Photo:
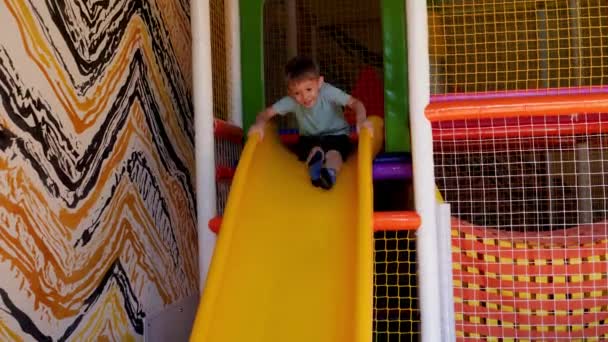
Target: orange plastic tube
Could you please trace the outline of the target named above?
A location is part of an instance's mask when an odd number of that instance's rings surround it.
[[[378,212],[374,213],[373,220],[374,231],[416,230],[420,225],[421,220],[417,213],[404,211],[395,211],[391,212]],[[208,222],[208,226],[213,232],[218,233],[220,229],[222,220],[222,216],[216,216]]]
[[[575,113],[595,113],[608,111],[608,94],[586,94],[582,95],[566,95],[506,98],[441,102],[432,103],[427,106],[425,112],[428,119],[432,122],[440,121],[473,119],[518,117],[529,116],[560,115]]]
[[[389,231],[402,230],[416,230],[420,226],[421,220],[419,216],[416,212],[402,211],[394,211],[390,212],[374,212],[374,231],[384,231],[391,230]]]

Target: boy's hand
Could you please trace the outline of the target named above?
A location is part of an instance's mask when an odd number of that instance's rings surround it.
[[[248,137],[251,137],[253,133],[258,133],[260,137],[260,140],[263,140],[264,136],[264,128],[265,124],[263,123],[257,123],[253,125],[252,125],[249,130],[248,133]]]
[[[374,129],[373,124],[373,123],[367,119],[364,120],[360,122],[357,122],[356,129],[357,129],[357,133],[360,134],[361,129],[367,129],[370,133],[373,138]]]

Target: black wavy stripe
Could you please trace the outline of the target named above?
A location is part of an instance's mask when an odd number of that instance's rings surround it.
[[[131,158],[127,163],[126,171],[132,184],[135,184],[142,199],[146,206],[148,211],[156,223],[156,227],[160,236],[164,243],[172,252],[173,266],[179,267],[179,250],[173,228],[174,226],[168,209],[167,202],[163,196],[159,184],[151,170],[143,153],[137,152],[132,154]]]
[[[13,63],[0,45],[0,98],[7,116],[33,140],[40,145],[44,153],[40,156],[28,146],[33,142],[19,139],[17,144],[22,154],[30,163],[51,194],[60,196],[59,186],[63,187],[69,194],[61,197],[68,208],[75,208],[80,201],[88,196],[96,184],[104,162],[113,151],[118,137],[127,119],[132,105],[138,100],[142,106],[147,125],[150,130],[163,167],[178,180],[188,196],[191,214],[196,217],[196,203],[190,171],[178,156],[166,131],[156,100],[146,77],[147,68],[141,51],[136,52],[130,64],[128,77],[120,88],[112,105],[83,155],[78,157],[69,138],[62,131],[62,127],[54,117],[48,104],[25,88],[11,69]],[[61,184],[55,184],[49,170],[39,161],[41,157],[47,159]]]
[[[134,292],[129,279],[120,261],[116,259],[98,285],[84,302],[82,311],[65,330],[56,341],[66,341],[77,328],[81,324],[82,320],[103,294],[111,285],[116,285],[122,295],[124,307],[130,323],[136,333],[142,335],[144,328],[143,320],[146,314],[142,311],[141,305]],[[43,333],[35,324],[31,318],[12,301],[8,293],[4,289],[0,288],[0,298],[4,304],[8,313],[14,318],[25,333],[37,341],[54,341],[51,337]]]
[[[171,217],[167,208],[167,203],[161,192],[157,181],[153,175],[142,152],[133,152],[121,171],[116,173],[115,180],[108,197],[103,205],[101,205],[97,216],[90,227],[87,227],[76,241],[74,247],[84,247],[90,242],[101,223],[101,219],[109,208],[117,186],[125,176],[135,185],[150,214],[156,223],[155,227],[164,244],[170,251],[173,264],[180,276],[180,280],[186,281],[184,271],[180,266],[180,254]]]
[[[190,22],[191,17],[190,16],[190,4],[189,0],[179,0],[179,3],[182,10],[187,17]]]
[[[85,301],[85,312],[81,316],[88,312],[107,289],[113,284],[117,285],[123,298],[123,307],[126,312],[130,322],[136,333],[143,334],[144,327],[143,320],[146,316],[142,309],[140,302],[137,298],[129,279],[121,263],[117,258],[106,273],[97,287]],[[74,331],[79,322],[77,319],[66,331]]]
[[[25,84],[12,60],[22,57],[9,54],[9,46],[0,45],[0,104],[3,117],[11,122],[10,128],[0,125],[0,150],[13,152],[27,164],[52,196],[63,201],[68,208],[76,208],[84,198],[98,195],[93,193],[110,155],[117,149],[117,140],[123,131],[134,103],[141,104],[144,119],[151,136],[155,151],[131,151],[113,172],[111,189],[95,207],[90,227],[84,228],[74,244],[74,248],[84,247],[94,238],[103,217],[108,215],[117,186],[123,180],[127,180],[137,191],[154,223],[155,232],[167,249],[173,263],[171,279],[184,282],[185,289],[190,287],[177,242],[174,224],[180,217],[171,217],[170,206],[155,175],[160,172],[151,168],[146,158],[149,154],[158,155],[162,168],[178,182],[185,192],[187,207],[178,209],[178,215],[188,215],[196,220],[196,202],[191,173],[173,145],[161,115],[165,109],[157,100],[157,92],[164,92],[171,100],[180,130],[190,145],[194,147],[194,119],[189,84],[191,76],[181,73],[167,27],[160,15],[162,8],[157,8],[156,2],[147,0],[44,0],[29,0],[29,9],[37,21],[53,54],[67,74],[69,86],[81,97],[105,76],[118,53],[119,44],[124,40],[128,23],[137,18],[141,18],[153,52],[153,60],[147,61],[139,48],[131,53],[132,57],[122,83],[112,95],[111,106],[102,113],[84,152],[79,147],[80,141],[66,128],[65,115],[52,110],[64,110],[51,106],[46,98],[38,92],[34,84]],[[66,341],[77,331],[94,307],[111,286],[116,286],[122,294],[124,308],[135,333],[143,334],[145,314],[120,261],[115,260],[98,285],[81,305],[80,311],[67,327],[60,323],[62,331],[43,332],[34,322],[37,312],[24,312],[9,298],[17,296],[0,287],[0,309],[15,319],[25,336],[40,341]],[[163,84],[159,90],[150,80],[147,63],[159,67]],[[190,21],[190,0],[174,0],[179,8]]]
[[[0,99],[8,117],[23,130],[28,132],[34,140],[38,141],[42,144],[49,159],[54,159],[57,165],[62,165],[64,170],[73,167],[73,160],[77,158],[78,154],[71,141],[63,134],[62,126],[51,113],[50,106],[41,98],[39,94],[35,94],[21,82],[21,77],[17,74],[11,58],[4,47],[0,45]],[[62,172],[57,175],[65,183],[69,182],[69,175]],[[62,152],[58,154],[53,152],[58,150]]]
[[[77,82],[73,75],[69,75],[73,87],[81,95],[104,75],[104,71],[117,52],[117,48],[123,38],[128,24],[135,15],[142,18],[147,28],[155,58],[155,62],[162,70],[174,103],[177,107],[178,121],[192,144],[194,140],[194,119],[190,93],[186,85],[191,75],[183,75],[179,68],[169,36],[168,32],[161,19],[154,14],[159,12],[152,8],[153,2],[146,0],[99,1],[94,2],[82,1],[46,0],[46,4],[52,20],[62,36],[63,40],[76,64],[80,73],[89,78],[81,83]],[[36,0],[30,0],[30,5],[45,33],[47,39],[64,69],[68,70],[65,62],[40,12],[37,8],[41,4]]]
[[[27,314],[22,310],[17,307],[10,298],[8,294],[4,289],[0,288],[0,298],[4,304],[6,308],[7,313],[11,315],[17,321],[23,332],[33,337],[37,341],[52,341],[51,337],[43,334],[38,328]]]

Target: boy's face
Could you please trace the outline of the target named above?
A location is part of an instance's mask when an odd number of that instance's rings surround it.
[[[321,77],[289,82],[288,87],[288,94],[299,104],[307,108],[312,108],[316,104],[319,93],[319,90],[322,85],[324,81],[322,75]]]

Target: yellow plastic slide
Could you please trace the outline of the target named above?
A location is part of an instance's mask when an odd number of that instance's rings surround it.
[[[305,166],[279,142],[275,127],[269,126],[262,141],[257,135],[250,138],[245,147],[233,183],[212,263],[191,336],[191,341],[264,341],[316,341],[371,341],[372,333],[373,250],[372,211],[372,158],[382,142],[382,121],[373,117],[375,140],[367,130],[361,133],[358,151],[350,157],[339,176],[334,189],[327,191],[312,186]]]

